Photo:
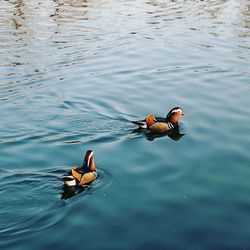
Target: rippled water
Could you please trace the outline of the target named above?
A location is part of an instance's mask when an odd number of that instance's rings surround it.
[[[250,249],[250,196],[250,162],[249,149],[250,97],[250,4],[248,0],[170,1],[140,1],[36,0],[1,1],[0,6],[0,164],[1,168],[0,245],[0,249],[197,249]],[[163,116],[174,106],[181,106],[188,116],[181,120],[181,137],[170,136],[152,137],[144,133],[137,133],[130,121],[141,118],[151,112]],[[94,150],[96,163],[100,177],[90,186],[75,193],[64,189],[59,177],[70,167],[81,164],[85,151],[90,148]]]

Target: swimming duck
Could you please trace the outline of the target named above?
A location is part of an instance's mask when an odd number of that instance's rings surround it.
[[[184,115],[185,117],[185,114],[181,108],[179,107],[175,107],[171,109],[167,115],[166,118],[160,117],[155,117],[155,115],[154,114],[150,114],[143,120],[135,121],[133,121],[131,122],[139,126],[139,128],[146,129],[147,129],[154,132],[166,132],[179,127],[179,119],[181,115]]]
[[[82,167],[74,167],[66,174],[61,177],[61,178],[65,185],[70,186],[82,186],[90,183],[97,178],[97,174],[95,165],[94,160],[93,150],[88,150],[86,153]]]

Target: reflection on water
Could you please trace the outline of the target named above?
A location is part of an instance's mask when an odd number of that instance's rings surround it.
[[[144,134],[147,140],[152,141],[157,138],[166,137],[166,136],[175,141],[177,141],[181,139],[185,134],[181,133],[179,127],[178,127],[174,129],[166,132],[161,133],[157,133],[152,131],[144,130],[146,129],[137,128],[132,131],[132,135],[135,135]]]
[[[218,249],[243,249],[249,247],[249,191],[249,143],[250,21],[250,5],[248,0],[166,0],[113,1],[105,0],[12,0],[0,2],[0,164],[1,170],[0,249],[74,249],[83,242],[86,249]],[[66,190],[58,178],[64,172],[59,166],[69,166],[79,163],[82,147],[93,148],[97,155],[97,164],[100,176],[88,189]],[[150,110],[163,114],[170,106],[182,106],[189,115],[184,122],[183,128],[162,135],[134,130],[129,121],[134,120]],[[63,241],[73,235],[69,241]]]
[[[69,187],[65,185],[64,185],[62,189],[61,195],[61,199],[66,200],[85,191],[90,191],[91,189],[91,185],[86,185],[78,187]]]
[[[31,1],[19,0],[17,1],[4,1],[1,5],[1,41],[2,58],[0,63],[2,69],[0,96],[2,101],[19,98],[25,91],[35,87],[39,87],[49,84],[56,83],[67,78],[67,72],[71,72],[72,68],[81,67],[88,67],[91,60],[95,58],[99,60],[101,56],[111,49],[113,50],[131,48],[128,44],[129,40],[125,43],[121,41],[130,38],[125,36],[130,33],[131,42],[135,38],[140,37],[166,43],[177,48],[180,40],[181,46],[190,47],[195,45],[214,49],[219,46],[222,40],[232,39],[234,46],[228,49],[233,52],[232,54],[241,60],[247,60],[250,48],[248,39],[250,32],[250,7],[248,1],[163,1],[140,1],[132,4],[125,1],[118,1],[114,10],[113,3],[106,1],[54,1],[50,0],[42,1]],[[97,72],[91,68],[89,74],[96,74],[103,70],[97,65]],[[171,36],[162,36],[165,29]],[[136,28],[134,24],[135,20],[140,19]],[[181,40],[182,35],[186,35],[185,41]],[[118,26],[124,27],[121,31]],[[223,29],[218,28],[223,24]],[[155,31],[149,33],[151,29]]]

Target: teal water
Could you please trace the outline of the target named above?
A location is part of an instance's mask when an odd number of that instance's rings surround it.
[[[170,1],[134,1],[33,0],[0,0],[0,184],[1,204],[0,209],[0,249],[172,249],[195,249],[199,250],[250,249],[250,183],[250,138],[249,134],[250,112],[250,5],[248,0]],[[173,106],[181,106],[188,115],[181,119],[181,133],[186,134],[176,141],[167,136],[149,138],[145,133],[136,133],[131,120],[139,119],[152,112],[163,117]],[[92,186],[77,193],[66,193],[58,178],[72,166],[81,165],[86,149],[94,149],[99,178]]]

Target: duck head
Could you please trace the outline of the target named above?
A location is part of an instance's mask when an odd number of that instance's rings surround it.
[[[170,122],[175,125],[178,125],[179,120],[180,116],[183,116],[181,115],[185,116],[186,115],[180,107],[175,107],[173,108],[169,111],[169,112],[166,117],[166,120]]]
[[[92,150],[88,150],[86,153],[83,164],[83,166],[81,167],[86,168],[91,170],[89,171],[95,171],[96,169],[96,167],[94,161],[94,154]]]
[[[149,114],[146,118],[145,120],[148,128],[153,125],[156,121],[155,115],[153,114]]]

